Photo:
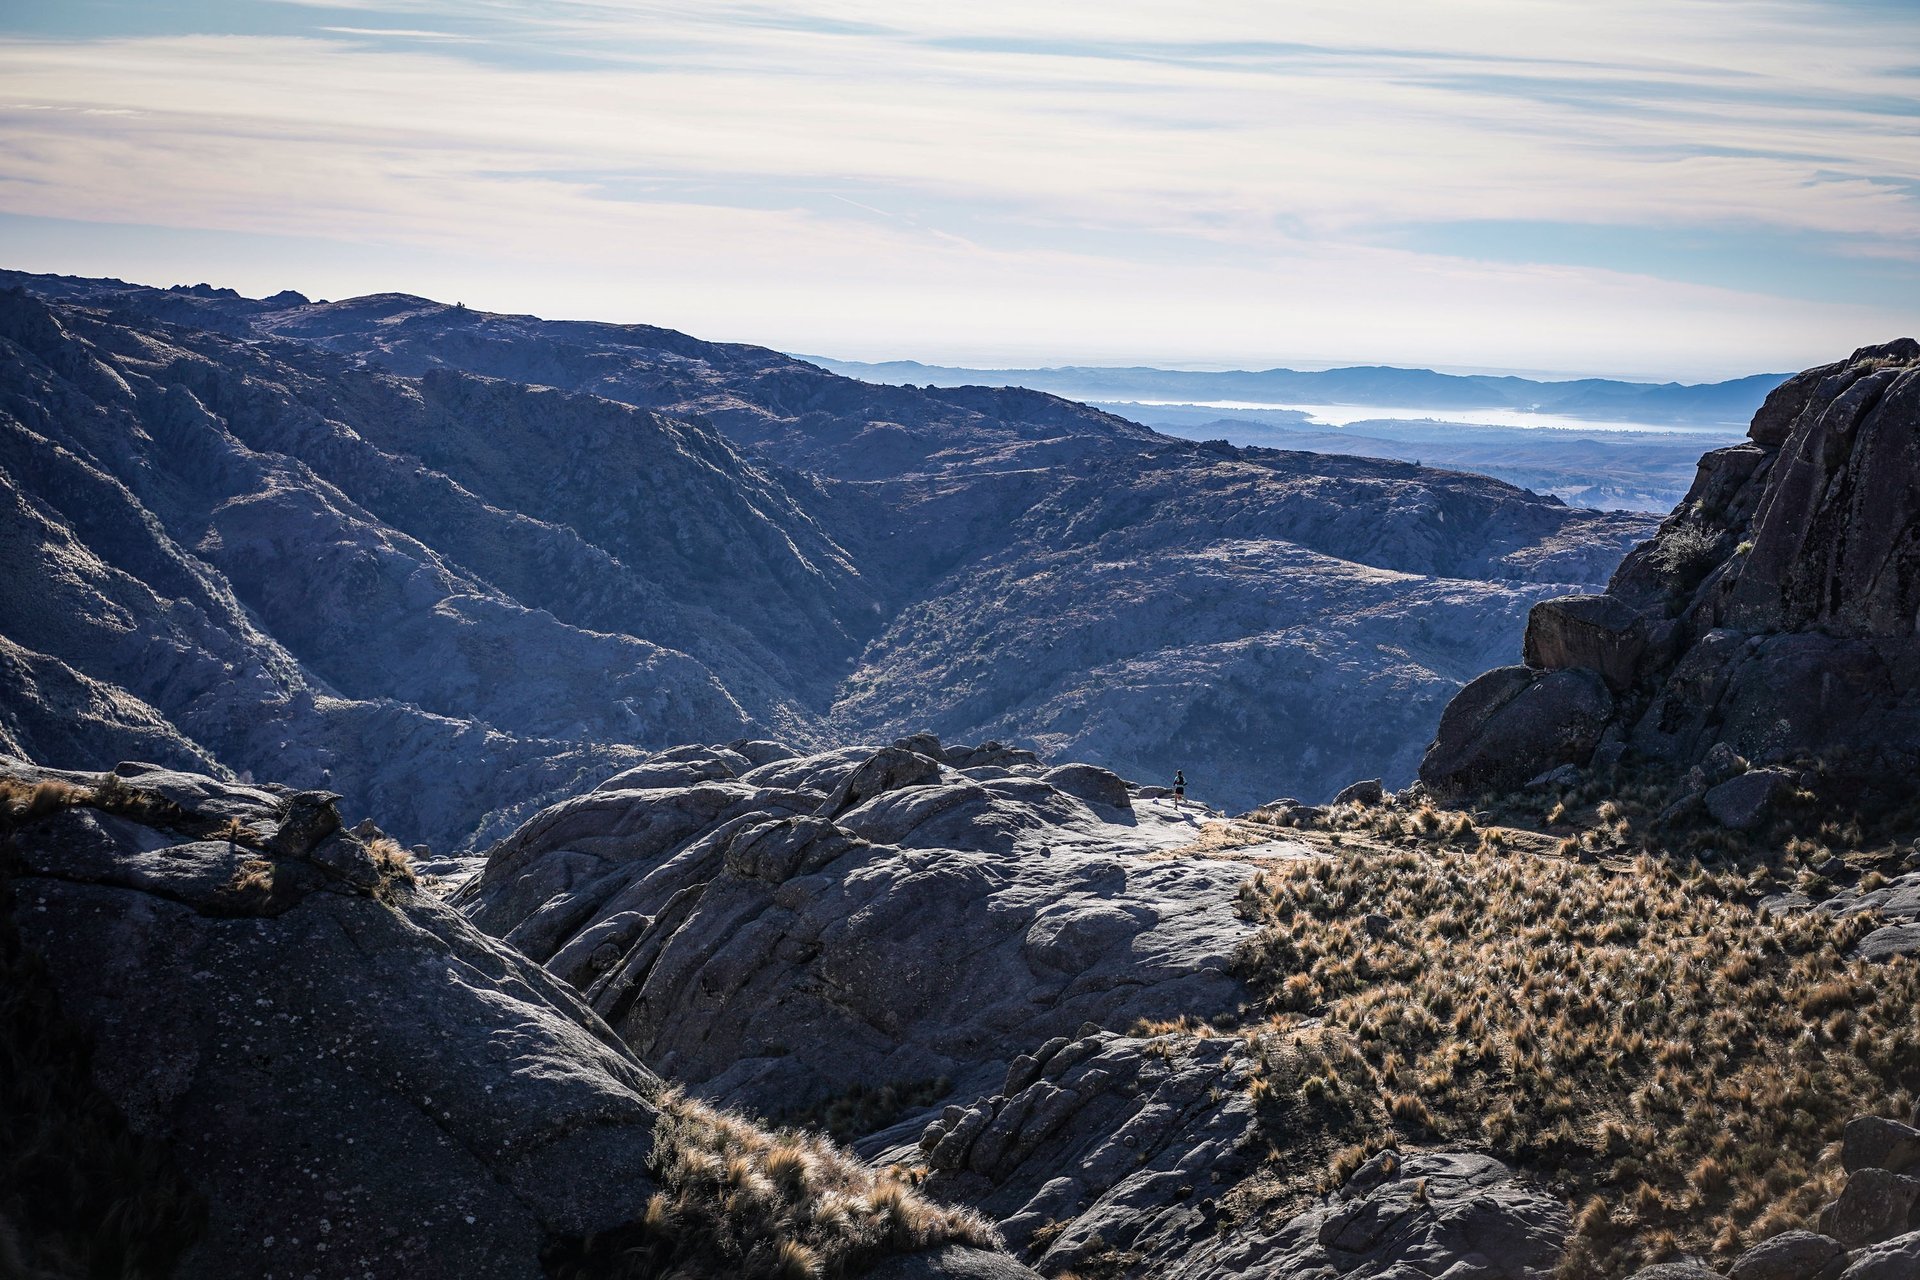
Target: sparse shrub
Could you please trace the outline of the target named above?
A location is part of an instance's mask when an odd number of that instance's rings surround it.
[[[1684,590],[1697,583],[1714,564],[1721,535],[1713,529],[1694,521],[1682,521],[1664,529],[1657,535],[1649,554],[1652,564]]]

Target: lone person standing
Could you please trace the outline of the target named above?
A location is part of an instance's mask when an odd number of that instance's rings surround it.
[[[1172,791],[1176,809],[1181,809],[1186,785],[1183,770],[1177,769],[1173,783]]]

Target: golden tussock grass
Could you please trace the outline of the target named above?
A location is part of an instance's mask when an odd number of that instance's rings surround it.
[[[1825,1150],[1853,1114],[1904,1110],[1920,1087],[1920,966],[1908,959],[1874,965],[1847,954],[1871,922],[1807,912],[1776,916],[1755,909],[1745,877],[1639,857],[1617,868],[1462,845],[1414,851],[1373,847],[1263,871],[1242,888],[1241,911],[1263,927],[1242,951],[1242,972],[1264,993],[1268,1031],[1257,1038],[1265,1096],[1297,1133],[1303,1117],[1360,1151],[1391,1136],[1481,1147],[1561,1181],[1583,1209],[1569,1268],[1601,1275],[1679,1250],[1726,1252],[1807,1219],[1837,1188],[1838,1168]],[[1334,1186],[1357,1160],[1347,1145],[1324,1180]],[[1366,930],[1369,914],[1391,921],[1383,933]],[[1415,823],[1446,829],[1445,815]]]
[[[582,1244],[571,1256],[547,1258],[549,1275],[583,1277],[648,1277],[673,1274],[738,1276],[745,1280],[796,1280],[854,1275],[886,1256],[955,1242],[993,1249],[1000,1243],[990,1224],[972,1211],[936,1205],[915,1192],[905,1171],[874,1170],[821,1135],[793,1130],[770,1131],[671,1091],[661,1098],[651,1171],[660,1189],[649,1199],[638,1231]]]
[[[377,879],[373,891],[374,897],[390,903],[401,889],[416,887],[419,883],[419,878],[413,863],[412,855],[396,841],[387,836],[379,836],[367,841],[366,850],[375,868]]]
[[[86,803],[91,794],[90,789],[62,780],[47,780],[31,783],[0,777],[0,818],[9,824],[25,824],[54,811]]]

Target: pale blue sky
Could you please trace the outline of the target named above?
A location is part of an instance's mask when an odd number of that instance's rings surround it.
[[[0,266],[327,296],[400,288],[490,308],[660,323],[715,337],[853,358],[1006,364],[1114,362],[1236,366],[1362,361],[1701,378],[1799,367],[1920,325],[1920,5],[1829,0],[1385,0],[1372,4],[914,3],[842,0],[755,4],[473,0],[11,1],[0,17]]]

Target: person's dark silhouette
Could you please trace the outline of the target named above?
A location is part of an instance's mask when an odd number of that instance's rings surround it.
[[[1172,790],[1176,808],[1180,808],[1182,805],[1186,784],[1183,770],[1176,769]]]

